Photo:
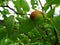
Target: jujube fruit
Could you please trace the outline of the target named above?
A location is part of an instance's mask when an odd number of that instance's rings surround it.
[[[32,12],[30,16],[31,20],[38,20],[43,17],[43,13],[41,11],[37,10],[36,10]]]

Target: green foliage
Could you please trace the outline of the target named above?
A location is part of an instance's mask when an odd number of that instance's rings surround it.
[[[30,8],[27,2],[25,1],[27,0],[17,0],[12,2],[14,3],[16,8],[19,13],[27,12],[28,12]],[[21,12],[21,11],[22,11],[23,12]]]
[[[2,10],[1,13],[3,16],[4,17],[6,17],[6,14],[9,14],[9,11],[7,9],[3,8],[3,12]]]
[[[6,4],[7,5],[8,4],[8,0],[0,0],[0,7],[2,4],[2,6]]]
[[[46,3],[45,4],[42,12],[45,13],[42,15],[45,15],[41,18],[38,19],[40,20],[31,20],[30,17],[27,17],[31,15],[30,14],[26,14],[30,11],[30,7],[27,1],[28,0],[10,0],[13,2],[14,6],[14,7],[16,10],[16,11],[7,4],[9,4],[9,0],[0,0],[0,7],[4,8],[2,9],[4,10],[0,11],[0,15],[2,15],[3,19],[4,20],[0,20],[0,45],[60,45],[60,26],[59,28],[60,24],[60,15],[58,16],[54,16],[55,10],[56,7],[60,5],[60,0],[46,0]],[[31,0],[30,2],[32,7],[31,8],[35,10],[36,8],[40,3],[39,2],[38,4],[39,0]],[[6,8],[8,8],[13,11],[16,13],[12,15],[13,14],[10,14],[9,10]],[[55,7],[53,7],[50,5],[55,5]],[[49,8],[50,7],[50,9],[47,13],[47,11]],[[17,17],[14,16],[15,14],[16,16]]]
[[[11,31],[14,27],[15,21],[14,16],[12,15],[10,16],[5,19],[4,18],[4,22],[5,24],[7,29]]]
[[[0,5],[4,5],[4,2],[3,4],[4,0],[0,0]]]
[[[52,19],[52,23],[57,30],[59,33],[60,31],[60,26],[59,28],[60,24],[60,15],[56,17],[55,17]]]
[[[32,9],[35,9],[36,8],[38,4],[38,0],[31,0]]]
[[[32,30],[32,28],[33,30],[36,25],[32,20],[28,18],[24,19],[22,18],[20,18],[18,19],[20,24],[19,25],[19,31],[23,33],[26,33]]]
[[[6,32],[4,28],[2,27],[0,27],[0,40],[6,37]]]
[[[29,39],[26,35],[22,34],[20,36],[19,34],[20,43],[24,43],[25,44],[29,43]]]
[[[47,0],[45,1],[49,4],[58,4],[56,5],[60,4],[60,1],[58,0],[49,0],[51,1]]]
[[[46,16],[50,18],[53,17],[55,9],[54,7],[53,9],[48,12]]]
[[[44,7],[45,13],[49,7],[49,4],[47,3],[45,3]]]

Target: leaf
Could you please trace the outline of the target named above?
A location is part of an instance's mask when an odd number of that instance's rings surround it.
[[[47,3],[45,3],[44,7],[45,13],[49,7],[49,4]]]
[[[28,32],[28,34],[31,38],[31,42],[30,40],[31,43],[35,43],[39,41],[42,41],[42,37],[45,38],[46,37],[44,32],[42,31],[44,30],[39,29],[41,28],[37,29],[36,26],[32,31]]]
[[[18,41],[17,37],[18,39],[18,35],[17,31],[12,31],[11,33],[11,30],[8,34],[8,38],[14,42],[17,42]]]
[[[55,9],[54,7],[53,9],[48,12],[46,16],[50,18],[53,17]]]
[[[21,18],[17,17],[17,19],[19,22],[19,31],[23,33],[25,33],[29,32],[37,26],[35,25],[41,25],[42,26],[44,22],[44,18],[42,18],[39,20],[34,21],[27,17],[23,17]]]
[[[20,42],[21,42],[25,44],[29,43],[29,39],[26,35],[22,34],[20,35],[19,36]]]
[[[3,18],[4,16],[5,18],[6,14],[10,14],[8,10],[4,8],[3,7],[4,10],[0,12],[3,14]]]
[[[15,22],[14,16],[12,15],[8,17],[7,16],[4,20],[4,23],[8,31],[9,29],[10,31],[13,30]]]
[[[26,0],[16,0],[16,1],[13,1],[14,4],[15,4],[15,7],[16,7],[17,11],[19,11],[19,12],[23,10],[23,11],[28,12],[30,9],[28,3],[26,2]],[[23,9],[21,10],[21,9]],[[19,11],[20,10],[20,11]]]
[[[29,11],[30,8],[29,7],[28,2],[27,4],[26,0],[20,0],[20,4],[24,11],[27,11],[25,12]]]
[[[57,30],[59,33],[60,31],[60,26],[59,28],[60,24],[60,16],[56,16],[58,17],[54,17],[52,20],[52,23]]]
[[[0,0],[0,6],[4,6],[7,5],[9,0]]]
[[[47,0],[45,1],[49,4],[56,4],[56,5],[60,4],[60,0]]]
[[[13,15],[10,16],[5,19],[4,18],[4,23],[6,27],[6,30],[8,34],[8,38],[11,40],[15,41],[16,43],[17,40],[18,32],[15,28],[14,30],[15,26],[15,20]]]
[[[1,40],[6,37],[6,33],[7,34],[4,28],[2,28],[4,27],[0,28],[0,40]]]
[[[0,1],[0,5],[4,5],[3,1],[4,2],[5,1],[1,0]]]
[[[35,9],[36,8],[38,4],[38,0],[31,0],[32,9]]]
[[[36,25],[37,24],[35,24],[29,19],[25,20],[19,22],[21,22],[19,26],[19,28],[20,32],[25,33],[26,33],[32,30]]]

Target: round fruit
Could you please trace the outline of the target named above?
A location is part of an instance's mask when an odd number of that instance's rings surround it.
[[[41,11],[37,10],[36,10],[32,12],[30,16],[31,20],[38,20],[43,17],[43,13]]]

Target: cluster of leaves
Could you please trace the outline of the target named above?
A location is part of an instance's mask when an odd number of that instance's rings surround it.
[[[9,10],[4,7],[8,7],[9,9],[9,7],[5,5],[8,5],[9,0],[0,0],[0,7],[2,7],[3,9],[3,11],[0,11],[0,13],[1,13],[3,18],[5,19],[1,20],[0,21],[0,45],[59,45],[60,43],[60,34],[59,36],[60,32],[60,26],[59,28],[60,24],[60,15],[58,16],[54,16],[54,12],[56,7],[57,7],[57,4],[59,7],[60,3],[59,0],[55,0],[57,1],[53,0],[52,1],[50,0],[46,0],[46,5],[45,3],[44,8],[45,14],[44,12],[44,17],[37,21],[36,19],[36,21],[32,21],[26,14],[30,9],[30,8],[26,0],[14,0],[16,1],[12,0],[12,1],[14,5],[14,6],[16,9],[18,13],[17,13],[13,10],[16,14],[18,16],[16,17],[12,15],[11,15],[8,17],[6,16],[10,14],[10,12],[8,11]],[[31,0],[32,9],[33,9],[37,8],[35,7],[38,6],[38,0]],[[49,8],[49,6],[51,8],[50,11],[49,10],[47,14],[46,12]],[[50,6],[53,5],[55,4],[55,7],[53,8]],[[24,12],[25,15],[23,15]],[[17,21],[15,21],[16,18]],[[11,7],[10,9],[12,10]]]

